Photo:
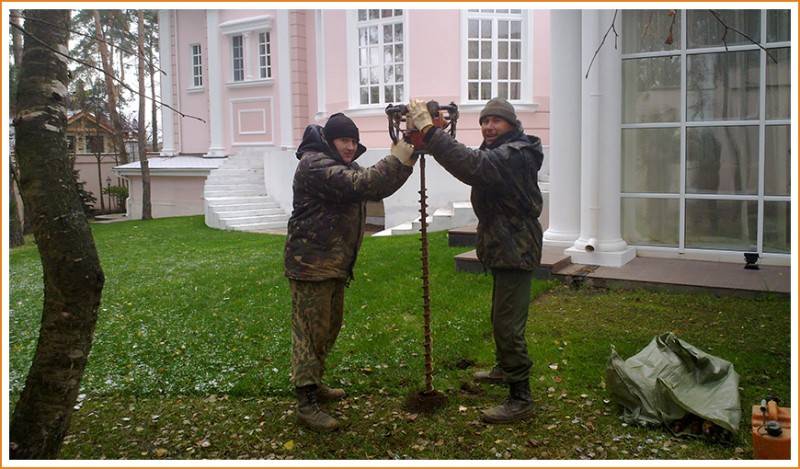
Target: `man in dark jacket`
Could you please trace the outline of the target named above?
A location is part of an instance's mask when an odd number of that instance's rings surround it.
[[[531,361],[528,356],[525,331],[530,301],[532,272],[540,263],[543,230],[538,220],[542,206],[542,198],[536,175],[544,160],[539,137],[525,135],[512,105],[502,98],[494,98],[488,102],[480,114],[479,121],[484,140],[479,149],[473,150],[456,141],[446,133],[432,126],[432,120],[424,102],[412,100],[409,109],[413,125],[424,133],[425,149],[453,176],[472,187],[471,202],[478,219],[478,234],[477,255],[485,268],[491,269],[493,277],[493,292],[491,318],[496,349],[496,364],[494,370],[477,372],[476,379],[507,384],[510,390],[508,399],[502,404],[482,411],[482,419],[489,423],[503,423],[519,420],[531,414],[533,409],[529,383]]]
[[[367,200],[379,200],[394,193],[409,178],[415,161],[412,146],[402,141],[393,145],[390,154],[369,168],[362,168],[354,161],[367,150],[359,141],[359,132],[354,122],[343,114],[337,113],[329,118],[324,128],[317,125],[308,125],[296,154],[299,161],[293,183],[293,212],[288,223],[288,234],[285,247],[285,274],[289,280],[292,296],[292,379],[298,401],[298,422],[316,430],[327,431],[338,428],[338,422],[319,408],[318,402],[343,399],[345,390],[329,388],[322,383],[325,359],[334,344],[342,324],[345,286],[353,277],[353,269],[365,229]]]

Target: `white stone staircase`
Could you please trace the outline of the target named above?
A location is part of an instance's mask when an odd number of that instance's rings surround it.
[[[427,231],[430,232],[442,231],[463,226],[477,223],[477,218],[475,215],[470,202],[453,202],[450,207],[437,209],[433,213],[427,217],[428,224]],[[416,219],[387,229],[374,234],[373,236],[387,236],[418,233],[421,225],[419,216]]]
[[[289,217],[279,204],[268,196],[264,181],[263,154],[256,152],[231,155],[219,168],[211,171],[205,182],[204,192],[205,221],[207,226],[218,229],[256,232],[286,228]]]

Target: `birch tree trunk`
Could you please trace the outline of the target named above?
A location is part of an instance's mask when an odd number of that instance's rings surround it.
[[[23,60],[18,91],[17,140],[16,149],[20,174],[20,188],[33,215],[32,226],[42,264],[44,284],[44,303],[38,341],[32,364],[10,422],[10,458],[15,459],[52,459],[56,457],[66,434],[91,346],[104,282],[104,277],[92,236],[80,199],[68,155],[66,137],[66,100],[68,92],[67,59],[50,49],[67,54],[69,10],[26,10],[26,31]]]

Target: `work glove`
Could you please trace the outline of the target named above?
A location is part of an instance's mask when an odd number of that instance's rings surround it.
[[[409,113],[413,127],[420,130],[424,136],[428,131],[433,126],[432,118],[428,110],[425,102],[420,100],[412,99],[408,105]]]
[[[399,140],[391,146],[391,154],[397,158],[403,165],[411,167],[416,163],[417,159],[414,154],[414,149],[413,145],[402,140]]]

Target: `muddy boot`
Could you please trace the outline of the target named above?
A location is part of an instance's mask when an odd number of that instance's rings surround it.
[[[317,385],[307,385],[309,386],[295,387],[295,393],[298,401],[297,410],[298,422],[303,425],[313,430],[323,432],[332,431],[338,428],[338,421],[321,410],[317,401]]]
[[[481,412],[481,421],[488,423],[509,423],[521,420],[531,415],[533,411],[533,405],[530,392],[529,382],[526,380],[513,383],[510,383],[509,396],[503,404],[486,409]]]
[[[503,384],[505,379],[505,373],[499,367],[495,366],[490,370],[482,370],[476,371],[473,375],[475,381],[480,382],[494,384]]]
[[[317,391],[317,398],[320,403],[330,402],[342,400],[346,395],[345,389],[337,388],[331,388],[324,384],[319,384]]]

